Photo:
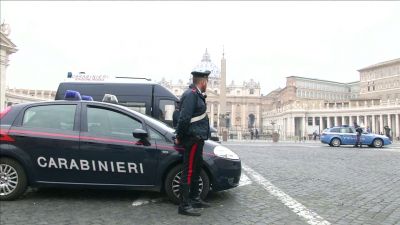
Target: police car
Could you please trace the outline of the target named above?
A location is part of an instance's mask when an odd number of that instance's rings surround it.
[[[162,122],[123,106],[104,102],[90,101],[90,97],[82,96],[77,92],[67,92],[65,100],[19,104],[8,107],[0,115],[0,200],[12,200],[22,195],[28,186],[45,186],[111,188],[141,190],[164,191],[173,202],[178,202],[183,148],[174,144],[174,130]],[[204,161],[200,179],[201,198],[205,198],[210,190],[219,191],[228,189],[238,186],[241,174],[241,161],[237,155],[229,149],[213,141],[205,141],[203,157]]]
[[[343,125],[345,126],[339,126],[328,128],[323,131],[320,139],[322,143],[328,144],[334,147],[338,147],[341,145],[355,145],[356,143],[357,134],[355,128],[349,126]],[[363,131],[362,136],[361,134],[360,140],[362,145],[367,145],[371,147],[379,148],[385,145],[388,145],[392,143],[388,137],[381,135],[370,133]]]

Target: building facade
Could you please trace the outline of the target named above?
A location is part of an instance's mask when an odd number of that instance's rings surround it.
[[[14,53],[18,51],[15,44],[9,39],[10,32],[10,28],[8,24],[4,23],[0,25],[0,111],[4,109],[7,104],[6,103],[6,70],[9,65],[9,56]]]
[[[221,132],[225,130],[234,138],[240,138],[244,135],[248,135],[250,130],[256,129],[260,130],[262,125],[261,117],[263,108],[264,98],[261,94],[260,84],[252,79],[239,83],[232,82],[226,85],[227,73],[227,69],[225,56],[223,53],[220,68],[212,62],[210,55],[206,49],[200,63],[194,66],[193,70],[200,69],[210,70],[211,72],[207,89],[207,110],[210,120],[210,124],[216,128]],[[159,83],[168,88],[179,98],[192,82],[189,74],[187,83],[181,80],[176,83],[162,79]]]
[[[340,125],[351,125],[355,122],[364,127],[370,127],[373,133],[384,133],[383,127],[387,125],[391,128],[392,137],[400,137],[400,123],[399,119],[400,109],[400,87],[398,86],[400,73],[400,59],[380,63],[360,70],[360,81],[349,83],[341,83],[301,77],[287,77],[287,82],[286,87],[280,90],[276,90],[272,95],[272,103],[267,110],[263,112],[263,127],[273,126],[272,129],[280,134],[283,139],[292,139],[307,138],[315,131],[320,134],[325,128]]]
[[[56,91],[48,90],[39,90],[21,89],[17,89],[13,88],[15,89],[7,89],[5,95],[5,102],[6,106],[8,106],[21,103],[28,102],[47,101],[54,100],[55,98]]]
[[[378,98],[384,100],[394,100],[400,98],[400,58],[398,59],[392,60],[380,63],[358,70],[360,74],[360,98]]]

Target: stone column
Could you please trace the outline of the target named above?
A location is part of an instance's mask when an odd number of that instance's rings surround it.
[[[375,115],[372,115],[372,125],[371,130],[373,133],[377,133],[376,130],[376,126]]]
[[[379,120],[380,124],[379,129],[379,133],[382,132],[383,132],[383,126],[384,128],[383,121],[383,116],[384,115],[380,114],[380,122]]]
[[[214,103],[212,102],[211,101],[210,115],[211,113],[210,118],[211,118],[210,121],[210,125],[214,127]]]
[[[234,109],[235,109],[235,105],[237,105],[233,102],[232,101],[231,110],[231,116],[230,114],[231,120],[231,126],[232,128],[235,127],[236,123],[235,113],[236,115],[236,113]]]
[[[220,112],[221,114],[220,109],[220,104],[218,104],[217,109],[217,122],[218,130],[220,130]]]
[[[226,60],[224,57],[224,53],[221,60],[221,65],[220,82],[220,86],[219,105],[219,111],[218,118],[220,114],[226,114]]]
[[[261,119],[260,110],[260,105],[257,105],[255,106],[256,110],[256,116],[255,114],[256,118],[255,125],[259,132],[260,132],[260,127],[263,125],[260,125],[260,120],[261,122],[260,117]]]
[[[330,118],[331,117],[327,116],[327,128],[330,128],[331,127],[331,123]]]
[[[399,114],[395,114],[395,128],[396,132],[393,140],[397,140],[397,136],[398,138],[400,135],[400,131],[399,126],[400,128],[399,123]]]
[[[5,100],[6,84],[6,70],[9,64],[9,55],[10,55],[18,51],[16,48],[16,45],[13,44],[9,38],[7,32],[3,35],[3,31],[2,33],[1,41],[0,56],[0,111],[2,111],[6,106]],[[1,26],[1,30],[7,31],[9,26],[8,24],[3,23]]]
[[[288,122],[288,118],[284,118],[283,121],[284,119],[284,124],[282,129],[284,134],[284,138],[286,138],[283,140],[286,140],[288,136],[288,124],[287,126]]]
[[[241,123],[242,127],[242,131],[247,129],[247,125],[246,123],[247,119],[246,110],[246,106],[244,103],[242,106],[242,125]]]
[[[389,124],[386,124],[390,127],[388,128],[391,128],[391,131],[394,131],[392,126],[391,125],[391,116],[389,113],[387,116],[387,119],[388,117],[387,122]]]
[[[295,117],[293,116],[290,118],[291,122],[291,134],[293,138],[295,135]]]
[[[307,134],[308,120],[308,119],[306,115],[304,115],[303,119],[304,117],[303,125],[302,136],[305,136],[306,138]]]
[[[321,116],[319,117],[320,123],[319,121],[320,126],[319,124],[320,128],[321,132],[324,128],[323,125],[323,119],[322,121],[323,117]]]
[[[334,116],[334,126],[338,126],[338,117],[336,116]]]

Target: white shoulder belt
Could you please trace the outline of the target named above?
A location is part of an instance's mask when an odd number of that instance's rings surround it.
[[[201,120],[206,117],[207,113],[208,112],[203,113],[202,115],[191,118],[190,123],[193,123]]]

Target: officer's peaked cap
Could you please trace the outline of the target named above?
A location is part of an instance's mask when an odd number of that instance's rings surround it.
[[[203,77],[207,78],[211,72],[212,71],[206,70],[194,70],[196,71],[192,71],[191,73],[193,76],[194,77]]]

